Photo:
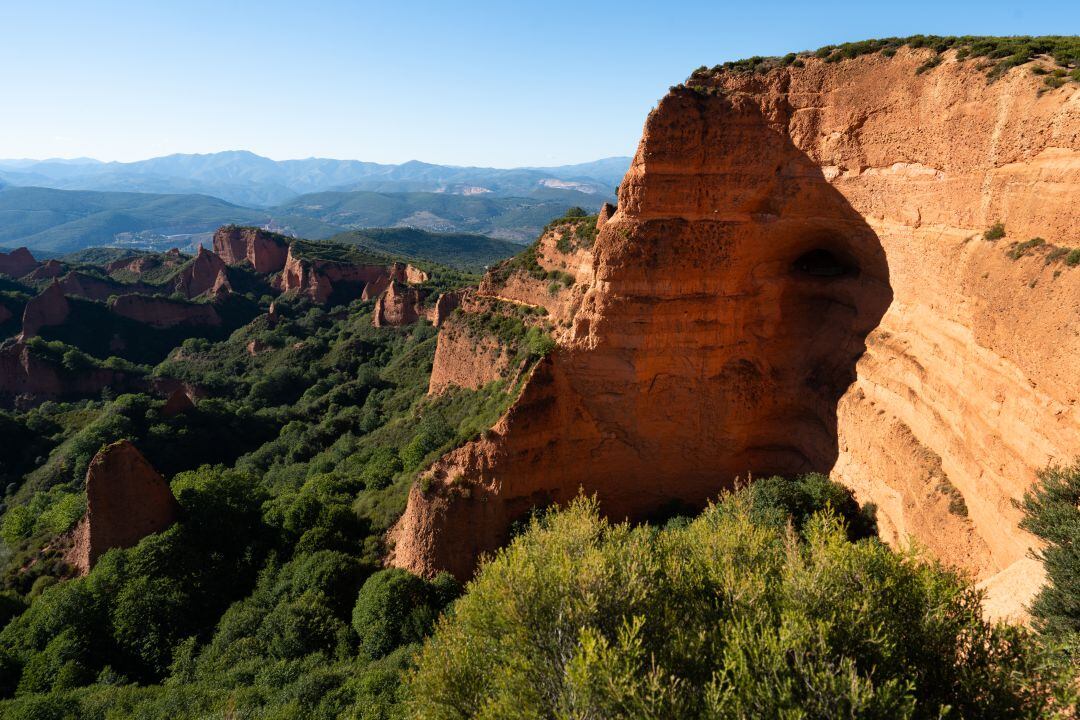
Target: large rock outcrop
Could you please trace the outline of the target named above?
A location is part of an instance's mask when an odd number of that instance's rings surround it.
[[[374,327],[402,326],[415,323],[422,317],[426,317],[426,312],[423,306],[423,302],[428,293],[424,290],[411,287],[396,281],[391,281],[384,291],[378,296],[373,312],[373,323]]]
[[[249,263],[258,273],[270,273],[282,270],[285,266],[290,241],[285,236],[253,227],[225,226],[218,229],[213,236],[213,251],[228,264]]]
[[[178,273],[173,282],[173,287],[175,291],[190,299],[209,293],[215,295],[231,291],[231,285],[228,278],[227,266],[220,256],[200,246],[196,257]]]
[[[163,297],[130,294],[116,297],[110,301],[109,308],[114,314],[158,328],[167,328],[181,325],[215,327],[221,325],[222,319],[212,304],[181,301]]]
[[[186,257],[180,253],[179,248],[172,248],[166,252],[158,254],[140,254],[133,257],[121,258],[104,266],[107,273],[118,276],[126,280],[139,277],[152,271],[160,271],[179,267],[185,262]]]
[[[82,576],[89,572],[100,556],[110,549],[134,547],[144,537],[165,530],[177,520],[179,506],[168,484],[135,447],[129,441],[123,440],[105,447],[91,460],[86,479],[87,512],[74,531],[74,543],[65,558]]]
[[[42,292],[27,302],[23,313],[21,339],[26,340],[37,336],[43,327],[63,324],[67,319],[70,313],[70,305],[67,300],[60,284],[53,282]]]
[[[20,247],[8,253],[0,252],[0,273],[5,274],[13,278],[19,278],[29,273],[38,267],[39,263],[34,258],[28,249],[24,247]]]
[[[33,270],[24,276],[28,280],[34,282],[53,279],[58,277],[66,271],[66,266],[61,262],[55,259],[51,259],[39,265]]]
[[[71,271],[57,281],[66,295],[83,297],[91,300],[104,301],[115,295],[135,293],[147,293],[160,292],[160,288],[153,288],[138,284],[129,284],[110,279],[98,277],[77,271]]]
[[[460,306],[463,298],[463,293],[459,291],[441,293],[432,306],[426,313],[427,318],[435,327],[439,327],[443,325],[454,311]]]
[[[619,191],[618,211],[601,227],[576,290],[546,307],[556,325],[557,350],[533,371],[518,401],[487,436],[445,456],[411,492],[407,511],[393,533],[395,563],[425,574],[445,569],[467,578],[478,554],[504,543],[510,522],[536,504],[565,501],[581,489],[596,494],[610,515],[642,517],[674,502],[698,505],[741,477],[814,470],[828,472],[877,506],[883,536],[896,544],[912,539],[994,588],[1025,588],[991,602],[1000,615],[1015,615],[1041,582],[1013,501],[1031,484],[1039,467],[1080,454],[1080,268],[1066,266],[1054,247],[1075,244],[1080,208],[1080,93],[1074,83],[1050,90],[1025,66],[990,83],[975,61],[958,61],[950,51],[939,66],[916,74],[931,52],[903,48],[892,58],[876,54],[832,64],[808,57],[804,67],[778,67],[763,74],[721,73],[694,81],[700,89],[676,89],[650,114],[634,162]],[[491,289],[540,305],[535,286],[512,289],[520,273]],[[981,233],[999,220],[1006,225],[1006,239],[989,242]],[[1026,253],[1015,243],[1036,237],[1045,241]]]
[[[313,259],[299,255],[290,247],[284,270],[276,283],[277,290],[304,295],[318,303],[327,303],[337,288],[353,289],[347,294],[366,300],[376,298],[383,293],[392,282],[407,282],[407,266],[400,263],[393,263],[389,265],[360,262]]]
[[[35,353],[25,342],[14,342],[0,348],[0,407],[31,407],[45,400],[99,395],[106,386],[117,392],[138,392],[147,390],[147,382],[143,377],[126,372],[104,368],[67,369]]]

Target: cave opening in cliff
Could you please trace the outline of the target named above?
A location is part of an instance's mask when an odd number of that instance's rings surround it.
[[[828,472],[838,457],[837,404],[856,377],[856,364],[865,350],[866,335],[877,325],[891,299],[887,265],[877,237],[864,223],[852,218],[843,206],[821,200],[818,207],[829,207],[830,214],[769,229],[769,247],[778,261],[766,286],[776,289],[776,303],[757,306],[764,315],[776,319],[756,348],[757,362],[768,370],[766,400],[739,410],[739,424],[752,429],[746,442],[746,454],[739,458],[755,476],[771,474],[792,475],[809,471]]]
[[[796,258],[791,267],[793,274],[821,278],[858,277],[859,273],[858,264],[845,253],[832,251],[824,248],[815,248],[802,254]]]

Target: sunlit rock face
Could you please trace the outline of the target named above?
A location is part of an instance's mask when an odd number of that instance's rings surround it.
[[[73,544],[66,555],[67,561],[82,575],[87,574],[101,555],[111,549],[132,547],[148,535],[165,530],[175,522],[179,511],[179,506],[168,484],[133,445],[125,440],[106,446],[94,457],[89,466],[86,479],[87,513],[73,531]]]
[[[703,90],[675,89],[649,116],[633,165],[621,186],[618,211],[603,223],[593,248],[567,265],[579,280],[573,291],[544,303],[556,328],[557,350],[534,370],[519,399],[488,435],[444,456],[412,492],[407,511],[393,534],[395,563],[426,574],[445,569],[466,578],[479,554],[505,542],[510,524],[534,506],[564,501],[584,489],[613,517],[644,517],[675,506],[699,506],[740,477],[816,470],[831,473],[877,507],[883,537],[898,544],[911,539],[1009,596],[992,600],[998,614],[1014,616],[1040,581],[1013,502],[1031,484],[1039,467],[1080,454],[1080,269],[1065,265],[1052,249],[1077,244],[1080,207],[1080,94],[1072,84],[1047,92],[1028,68],[1017,68],[991,84],[973,62],[946,61],[929,72],[915,74],[928,52],[903,49],[892,59],[876,55],[830,64],[810,59],[803,68],[779,68],[762,75],[723,73],[702,82]],[[480,292],[540,305],[541,288],[516,275]],[[1010,244],[1038,236],[1046,244],[1018,258]],[[1004,240],[984,241],[981,232],[1000,219],[1008,230]],[[1030,582],[993,583],[1002,571]]]

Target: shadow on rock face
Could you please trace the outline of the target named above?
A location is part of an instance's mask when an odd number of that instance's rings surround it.
[[[539,503],[565,503],[581,491],[598,497],[603,512],[614,518],[646,519],[672,506],[697,509],[742,478],[830,470],[838,457],[837,403],[852,382],[869,333],[878,325],[892,298],[885,255],[875,232],[826,179],[820,167],[790,141],[784,121],[769,120],[749,98],[700,96],[688,91],[670,94],[650,116],[636,160],[621,187],[619,211],[603,227],[593,248],[595,277],[574,324],[576,334],[538,368],[492,442],[473,443],[435,465],[431,493],[414,492],[396,535],[396,563],[427,574],[443,568],[467,579],[479,553],[493,550],[508,539],[510,525]],[[470,493],[455,491],[468,482]]]

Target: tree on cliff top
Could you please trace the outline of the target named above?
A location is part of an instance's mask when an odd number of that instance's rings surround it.
[[[876,718],[1049,717],[1055,707],[1049,683],[1040,679],[1042,656],[1033,638],[1021,628],[989,625],[981,619],[979,593],[954,573],[910,554],[895,553],[874,538],[850,543],[844,523],[828,511],[807,518],[800,534],[754,520],[753,497],[746,490],[724,499],[689,524],[655,527],[611,524],[601,518],[595,503],[585,499],[540,520],[485,566],[424,647],[410,682],[412,716],[428,719],[586,717],[621,718],[871,717]]]

